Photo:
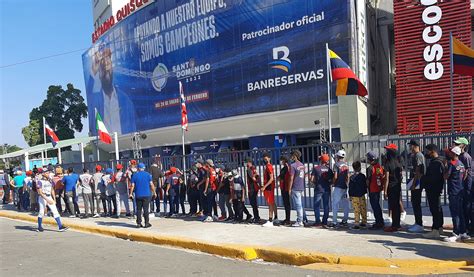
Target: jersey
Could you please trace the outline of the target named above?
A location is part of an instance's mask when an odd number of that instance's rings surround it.
[[[267,163],[265,166],[264,177],[264,185],[266,185],[274,174],[273,166],[271,163]],[[273,180],[272,183],[265,188],[266,191],[270,191],[275,189],[275,180]]]
[[[334,186],[343,189],[347,189],[349,169],[349,167],[346,162],[342,161],[339,161],[334,164],[334,169],[333,167],[334,174],[337,174],[337,178],[335,181]]]
[[[369,181],[369,192],[373,192],[375,193],[380,192],[383,190],[383,186],[384,168],[378,163],[374,164],[376,165],[371,165],[367,170],[367,177]]]
[[[47,180],[41,180],[36,182],[37,190],[39,191],[40,189],[42,193],[47,196],[51,196],[52,190],[53,190],[53,186],[51,182]]]
[[[80,182],[80,188],[82,193],[88,194],[92,193],[91,183],[92,175],[88,174],[89,173],[84,173],[79,176]]]
[[[128,192],[128,188],[126,175],[123,171],[119,171],[115,173],[114,178],[115,179],[117,192],[120,194],[127,194]]]

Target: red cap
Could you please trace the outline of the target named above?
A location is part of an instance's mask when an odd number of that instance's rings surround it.
[[[132,165],[136,165],[137,163],[137,161],[135,160],[131,160],[130,163]]]
[[[384,147],[385,149],[398,150],[398,149],[397,145],[396,145],[392,143]]]
[[[101,165],[96,165],[95,169],[97,170],[95,171],[101,171],[102,169]]]
[[[116,167],[117,170],[120,170],[124,167],[120,164],[117,164]]]
[[[321,162],[325,163],[329,162],[330,158],[328,154],[322,154],[320,158]]]
[[[43,169],[42,168],[38,168],[37,171],[38,173],[42,173],[43,171]]]
[[[29,171],[26,171],[26,175],[29,176],[31,176],[33,172],[31,170],[27,170]]]
[[[174,174],[174,172],[175,174],[177,170],[176,167],[170,167],[170,172]]]

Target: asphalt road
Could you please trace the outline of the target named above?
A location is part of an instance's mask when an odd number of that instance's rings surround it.
[[[147,276],[280,276],[365,276],[368,274],[361,274],[307,270],[296,267],[258,262],[248,262],[218,257],[197,252],[170,248],[95,235],[76,232],[69,230],[63,233],[59,233],[51,226],[46,226],[45,233],[37,233],[35,225],[30,223],[0,218],[0,276],[118,276],[122,275]]]

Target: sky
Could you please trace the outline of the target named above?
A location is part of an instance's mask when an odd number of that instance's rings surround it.
[[[28,147],[21,133],[21,128],[28,125],[30,112],[34,107],[38,107],[46,97],[47,88],[51,85],[60,85],[65,88],[67,83],[72,83],[74,87],[80,89],[83,96],[86,100],[86,95],[82,67],[82,53],[92,44],[90,35],[93,31],[92,0],[0,0],[0,143],[14,144],[23,147]],[[74,53],[8,67],[3,66],[80,49],[85,49]],[[89,128],[87,119],[83,119],[84,129],[75,136],[86,136]]]

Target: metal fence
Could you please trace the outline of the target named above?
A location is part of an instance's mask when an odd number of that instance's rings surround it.
[[[364,172],[368,166],[365,156],[368,151],[373,151],[381,157],[384,152],[384,146],[390,143],[395,143],[398,147],[401,161],[402,161],[404,177],[402,187],[404,192],[402,197],[406,207],[411,207],[410,195],[406,187],[406,183],[409,177],[409,173],[412,167],[409,148],[407,144],[411,139],[415,139],[419,140],[422,151],[425,146],[432,143],[437,145],[441,150],[452,146],[456,137],[463,136],[473,143],[474,139],[474,132],[469,133],[464,133],[433,135],[407,136],[399,137],[400,136],[365,137],[358,141],[340,142],[280,148],[264,148],[258,149],[227,152],[191,154],[185,156],[187,168],[200,158],[205,160],[212,159],[216,165],[222,165],[238,170],[242,176],[245,176],[246,170],[245,162],[247,158],[251,158],[256,166],[259,176],[263,176],[264,165],[263,160],[263,154],[268,153],[271,155],[275,173],[276,181],[281,168],[279,161],[280,155],[288,155],[293,150],[298,149],[302,154],[301,162],[305,165],[306,175],[306,188],[304,192],[303,204],[306,209],[313,209],[313,199],[314,191],[312,185],[309,180],[313,165],[317,163],[320,155],[326,153],[332,155],[340,149],[344,149],[347,154],[346,159],[350,166],[353,161],[360,161],[362,164],[362,172]],[[114,168],[117,163],[127,165],[130,159],[116,161],[114,160],[106,161],[66,164],[62,164],[63,168],[73,167],[76,172],[81,172],[83,168],[87,168],[92,172],[96,165],[100,164],[104,168]],[[167,169],[172,166],[183,169],[183,157],[180,155],[173,156],[161,156],[159,161],[162,165],[163,169]],[[283,203],[280,190],[276,189],[276,200],[277,206],[281,207]],[[151,157],[139,160],[147,165],[147,169],[152,164],[155,158]],[[444,190],[443,204],[447,204],[447,199],[446,190]],[[471,144],[468,151],[472,156],[474,148]],[[261,196],[259,199],[259,205],[266,205]],[[427,203],[424,193],[422,200],[426,207]]]

